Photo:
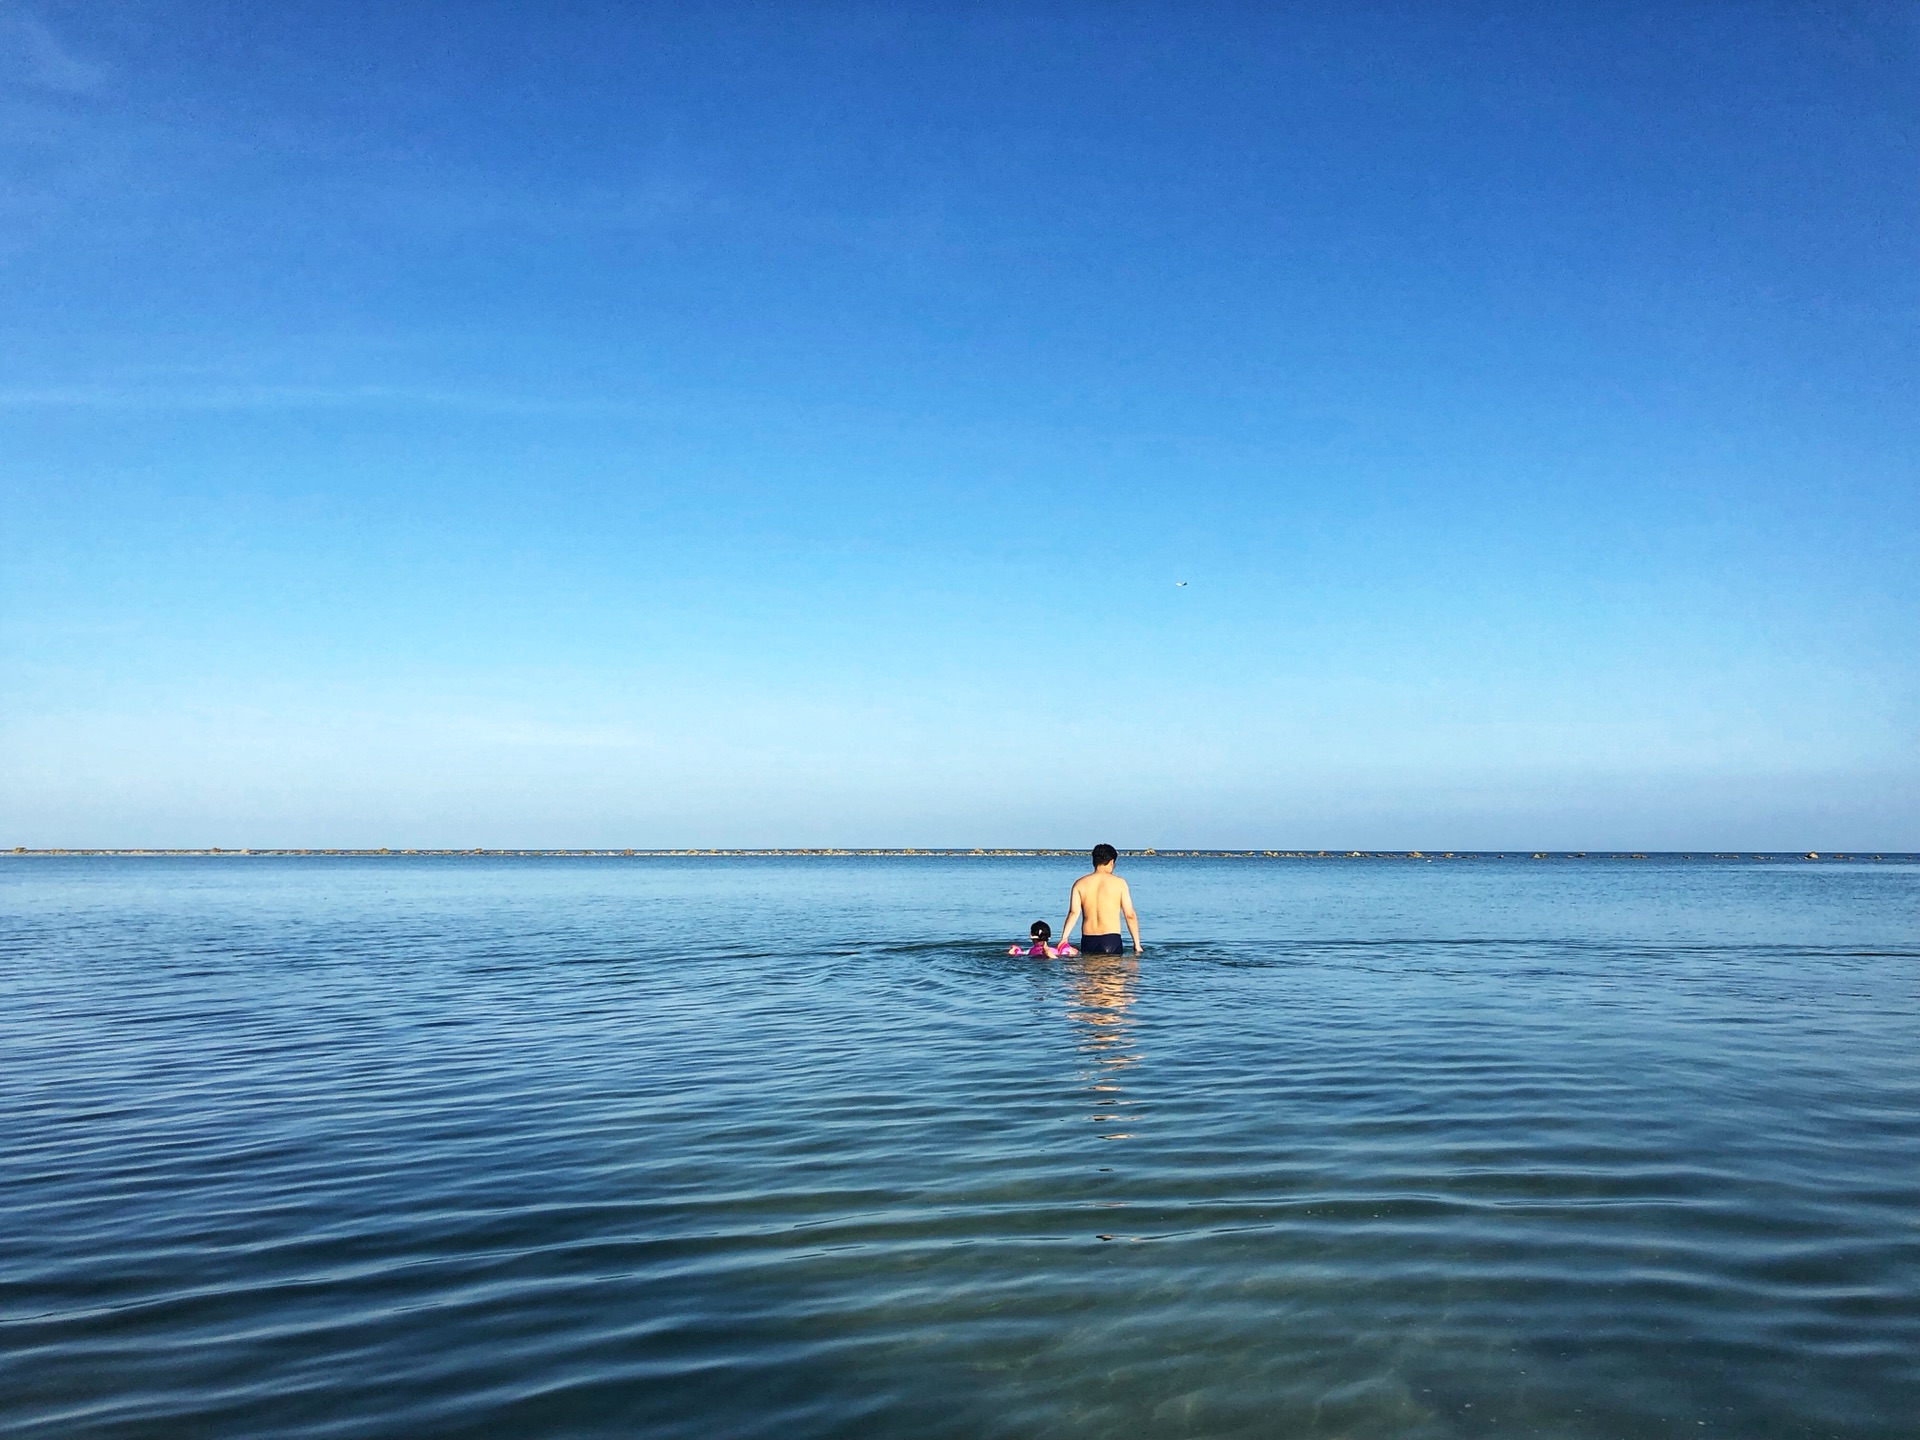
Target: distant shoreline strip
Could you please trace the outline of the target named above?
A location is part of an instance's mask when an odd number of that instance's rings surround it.
[[[703,858],[1081,858],[1086,852],[1080,849],[1012,848],[614,848],[572,849],[497,848],[300,848],[289,847],[121,848],[16,848],[0,850],[0,858],[346,858],[361,859],[428,858],[630,859]],[[1790,861],[1920,861],[1920,854],[1905,852],[1733,852],[1489,851],[1206,849],[1144,849],[1120,851],[1123,857],[1137,859],[1314,860],[1620,860],[1785,862]]]

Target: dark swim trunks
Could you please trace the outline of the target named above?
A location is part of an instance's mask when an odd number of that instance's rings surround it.
[[[1122,938],[1119,933],[1099,934],[1083,934],[1079,947],[1084,955],[1122,955]]]

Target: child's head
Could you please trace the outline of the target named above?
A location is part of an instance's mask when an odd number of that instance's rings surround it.
[[[1030,938],[1036,943],[1045,944],[1049,942],[1051,937],[1051,931],[1050,924],[1043,920],[1037,920],[1030,926]]]

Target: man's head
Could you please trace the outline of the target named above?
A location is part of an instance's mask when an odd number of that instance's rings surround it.
[[[1101,843],[1094,846],[1090,856],[1095,869],[1112,866],[1117,860],[1117,852],[1111,844]]]

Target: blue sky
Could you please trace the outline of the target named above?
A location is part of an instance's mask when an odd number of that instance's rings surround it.
[[[1911,6],[0,5],[0,844],[969,844],[1920,849],[1920,11]]]

